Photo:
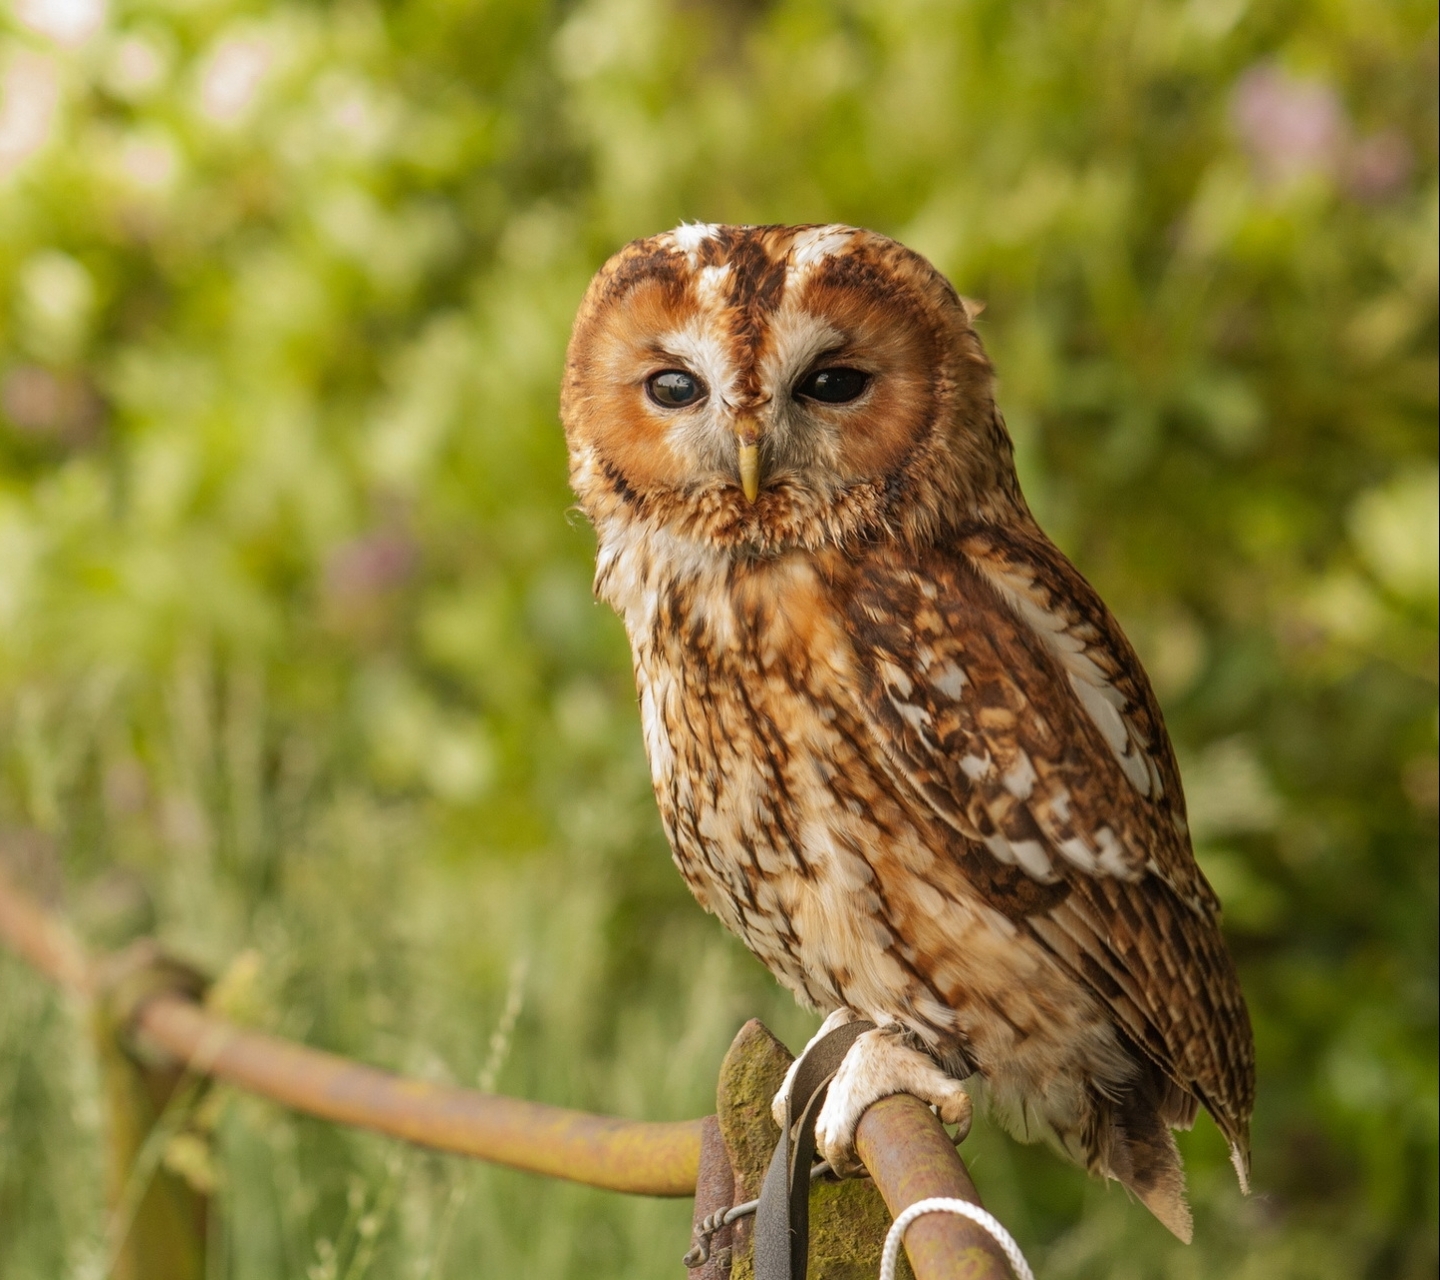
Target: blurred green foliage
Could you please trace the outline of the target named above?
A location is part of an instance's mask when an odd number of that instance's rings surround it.
[[[13,0],[0,33],[0,857],[109,947],[147,930],[219,974],[233,1015],[397,1070],[655,1119],[707,1111],[722,1049],[751,1013],[797,1043],[813,1024],[683,891],[652,812],[622,630],[588,595],[591,534],[570,511],[555,400],[567,327],[590,272],[623,241],[688,219],[862,223],[902,238],[979,299],[1028,493],[1045,524],[1118,610],[1154,676],[1182,757],[1202,862],[1223,897],[1259,1040],[1254,1199],[1240,1200],[1209,1122],[1185,1140],[1199,1227],[1187,1251],[1116,1191],[981,1126],[970,1147],[978,1183],[1048,1277],[1429,1277],[1437,1269],[1436,12],[1429,0],[1091,0],[674,0],[338,0]],[[223,1092],[206,1111],[212,1143],[170,1157],[216,1191],[213,1274],[224,1279],[679,1276],[689,1204],[634,1201],[418,1153]],[[14,961],[0,958],[0,1277],[98,1277],[104,1271],[103,1122],[82,1019]]]

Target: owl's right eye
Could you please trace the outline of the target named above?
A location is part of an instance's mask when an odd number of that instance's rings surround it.
[[[652,375],[647,381],[646,386],[650,399],[660,406],[668,408],[693,405],[705,397],[706,389],[697,377],[682,370],[666,370]]]

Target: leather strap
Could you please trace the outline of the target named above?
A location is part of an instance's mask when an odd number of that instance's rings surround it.
[[[862,1033],[874,1029],[875,1024],[861,1020],[841,1025],[810,1046],[800,1058],[786,1102],[786,1120],[762,1185],[754,1231],[754,1280],[805,1280],[808,1261],[808,1220],[811,1168],[815,1152],[815,1121],[824,1102],[830,1084],[847,1052]]]

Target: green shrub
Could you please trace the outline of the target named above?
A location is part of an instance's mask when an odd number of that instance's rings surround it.
[[[18,0],[0,35],[0,557],[0,858],[59,899],[99,947],[153,928],[174,949],[230,977],[237,1016],[374,1063],[557,1102],[658,1119],[709,1110],[718,1058],[743,1018],[757,1013],[795,1044],[813,1024],[683,891],[652,811],[622,630],[588,595],[591,536],[569,507],[555,399],[568,324],[590,273],[621,242],[680,221],[853,221],[905,239],[978,299],[1033,506],[1122,617],[1153,673],[1184,763],[1202,862],[1224,898],[1260,1046],[1255,1199],[1241,1201],[1208,1121],[1185,1141],[1199,1228],[1187,1251],[1115,1191],[978,1125],[972,1164],[981,1188],[1048,1277],[1429,1277],[1436,1269],[1436,17],[1432,3],[980,0],[675,0],[263,3],[240,0]],[[634,1201],[418,1153],[222,1093],[214,1113],[216,1277],[678,1276],[689,1204]],[[0,959],[0,1277],[98,1276],[104,1254],[100,1103],[81,1022],[14,961]]]

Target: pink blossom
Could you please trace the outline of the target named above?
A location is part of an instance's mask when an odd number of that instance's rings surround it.
[[[1238,81],[1232,99],[1232,120],[1262,179],[1280,184],[1315,174],[1334,174],[1340,166],[1348,130],[1344,110],[1333,88],[1322,81],[1298,78],[1271,62],[1250,68]]]

